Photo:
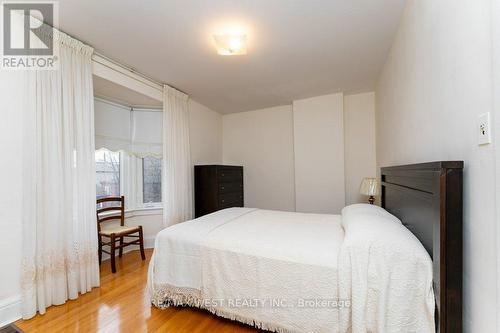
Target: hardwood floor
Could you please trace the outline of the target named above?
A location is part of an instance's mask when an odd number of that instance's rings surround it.
[[[20,320],[15,323],[18,327],[28,333],[33,332],[125,332],[157,332],[180,333],[210,332],[225,333],[260,332],[251,327],[217,317],[205,311],[189,308],[172,308],[161,310],[151,306],[149,300],[146,289],[147,270],[152,250],[146,250],[147,261],[141,261],[139,252],[135,251],[124,254],[122,259],[117,258],[117,273],[112,274],[109,261],[102,262],[101,271],[101,287],[93,289],[90,293],[82,295],[76,300],[69,301],[62,305],[49,307],[45,315],[38,315],[29,320]]]

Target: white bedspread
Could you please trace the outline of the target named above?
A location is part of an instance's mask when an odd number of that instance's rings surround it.
[[[154,285],[159,286],[168,285],[180,288],[187,288],[201,290],[202,285],[200,248],[210,232],[219,227],[239,217],[255,210],[248,208],[230,208],[210,214],[204,216],[196,219],[172,226],[163,230],[157,234],[155,241],[155,248],[149,269],[148,283],[152,292]]]
[[[261,210],[256,210],[229,223],[209,234],[204,244],[202,253],[203,289],[203,296],[209,299],[225,300],[212,310],[225,317],[248,323],[256,323],[258,327],[271,330],[298,332],[335,332],[338,326],[337,260],[344,233],[338,215],[307,214]],[[317,301],[331,301],[331,304],[308,304]]]
[[[339,259],[339,296],[351,300],[350,311],[340,312],[341,332],[351,332],[355,333],[374,332],[394,333],[399,332],[434,332],[434,295],[432,287],[432,261],[425,249],[416,237],[395,217],[379,207],[360,204],[345,207],[342,212],[342,224],[346,234]]]
[[[400,331],[409,332],[433,332],[433,303],[431,262],[426,252],[410,232],[406,233],[398,228],[404,228],[397,219],[386,213],[381,219],[389,218],[394,225],[377,222],[365,229],[373,236],[363,233],[373,211],[366,205],[357,205],[357,209],[346,211],[346,218],[339,215],[305,214],[242,208],[231,208],[165,229],[158,234],[148,277],[149,288],[154,306],[186,305],[204,308],[221,316],[278,332],[386,332]],[[364,207],[369,210],[368,217],[362,215]],[[386,236],[384,230],[387,226],[391,230]],[[396,242],[392,237],[401,237]]]

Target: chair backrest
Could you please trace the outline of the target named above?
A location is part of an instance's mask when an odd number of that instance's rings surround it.
[[[108,197],[97,199],[96,211],[98,228],[100,232],[100,224],[107,221],[112,220],[120,219],[120,225],[123,226],[124,224],[124,210],[125,202],[124,195],[120,197]],[[107,202],[115,203],[118,205],[112,204],[114,205],[101,205]],[[109,212],[106,214],[102,213]]]

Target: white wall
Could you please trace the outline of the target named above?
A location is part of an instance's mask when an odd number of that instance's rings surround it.
[[[378,166],[384,166],[438,160],[464,160],[464,306],[463,311],[465,332],[495,332],[497,328],[497,266],[495,188],[495,155],[492,145],[477,146],[476,117],[483,112],[492,112],[492,70],[490,0],[463,1],[443,0],[410,0],[408,4],[387,62],[383,69],[376,89],[377,159]],[[493,117],[499,117],[496,109]]]
[[[493,90],[493,108],[495,111],[492,118],[493,120],[493,136],[495,148],[496,166],[496,197],[500,196],[500,152],[498,147],[500,147],[500,116],[497,111],[500,110],[500,1],[492,1],[491,15],[492,23],[492,44]],[[500,289],[497,285],[497,318],[500,318]],[[500,253],[500,229],[498,226],[496,232],[497,245],[496,254]],[[497,277],[500,277],[500,255],[497,255]],[[497,203],[496,207],[497,215],[497,221],[500,216],[500,204]],[[497,330],[500,326],[500,323],[497,323]]]
[[[245,206],[250,207],[291,211],[295,211],[293,148],[293,118],[292,109],[290,105],[233,114],[223,115],[223,160],[224,164],[244,166],[244,186]]]
[[[0,327],[18,318],[20,313],[20,281],[22,246],[22,222],[21,218],[22,200],[22,117],[23,84],[21,78],[21,72],[12,72],[0,70],[0,98],[2,102],[0,128],[0,155],[3,159],[0,165],[0,236],[0,265],[2,269],[0,281]]]
[[[191,157],[193,165],[202,164],[220,164],[222,161],[222,115],[195,101],[189,99],[190,145],[191,143]]]
[[[293,101],[294,135],[295,168],[296,212],[332,213],[338,214],[345,205],[344,158],[343,102],[343,94],[340,93]]]
[[[290,105],[223,115],[223,164],[244,165],[245,206],[268,209],[325,213],[339,213],[345,202],[344,179],[344,159],[343,98],[342,94],[332,94],[295,101]],[[353,102],[352,112],[357,114],[365,112],[371,115],[371,125],[373,126],[373,105],[369,105],[369,98],[361,94],[358,98],[354,96],[350,98]],[[364,148],[368,155],[373,157],[375,145],[371,145],[372,151],[368,153],[369,146]],[[356,135],[354,130],[349,137]]]
[[[361,182],[364,177],[376,177],[377,174],[376,163],[375,107],[375,93],[366,93],[344,96],[344,120],[345,176],[346,205],[362,202],[367,202],[367,198],[359,194],[359,190]]]

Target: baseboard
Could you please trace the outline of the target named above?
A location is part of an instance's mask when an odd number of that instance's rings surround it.
[[[0,301],[0,327],[7,325],[21,318],[21,299],[20,295],[16,295],[18,296],[14,296],[1,300]]]
[[[152,248],[154,249],[155,241],[155,236],[150,236],[152,237],[145,237],[144,240],[144,247],[149,249]]]

